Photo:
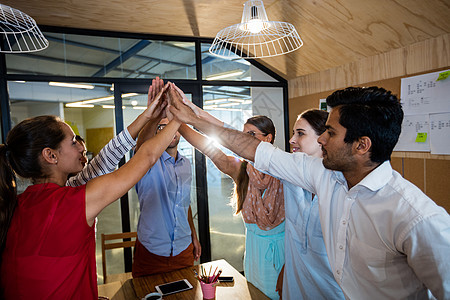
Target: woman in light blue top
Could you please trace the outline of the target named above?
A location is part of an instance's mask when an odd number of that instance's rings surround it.
[[[285,263],[284,270],[280,274],[277,285],[278,291],[283,299],[344,299],[344,295],[333,276],[328,259],[323,238],[319,216],[319,206],[317,196],[313,195],[308,191],[287,182],[283,181],[286,216],[285,229]],[[303,152],[311,156],[322,158],[322,149],[316,139],[324,132],[328,113],[322,110],[312,109],[306,111],[299,115],[293,129],[293,135],[290,141],[293,152]]]

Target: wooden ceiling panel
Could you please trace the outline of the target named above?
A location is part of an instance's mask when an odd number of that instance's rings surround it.
[[[263,59],[263,63],[287,79],[318,72],[361,59],[400,48],[450,32],[450,0],[269,0],[264,2],[269,20],[290,22],[295,26],[304,42],[304,46],[292,53],[283,56]],[[163,1],[133,0],[126,1],[120,0],[7,0],[1,2],[21,10],[35,18],[38,24],[78,28],[156,34],[190,36],[214,37],[219,30],[240,22],[244,0],[167,0]]]

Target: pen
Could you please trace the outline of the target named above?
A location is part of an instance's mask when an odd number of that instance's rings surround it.
[[[215,277],[213,278],[213,282],[219,281],[218,280],[218,279],[220,275],[222,272],[222,270],[219,270],[219,271]]]

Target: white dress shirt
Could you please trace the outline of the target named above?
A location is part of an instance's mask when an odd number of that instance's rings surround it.
[[[322,163],[322,159],[310,157],[302,153],[287,153],[268,143],[261,142],[257,149],[255,157],[255,167],[274,176],[295,184],[318,195],[321,224],[328,257],[334,277],[348,299],[428,299],[428,289],[439,299],[450,299],[450,216],[443,208],[438,206],[420,190],[391,168],[390,162],[386,161],[370,173],[360,182],[349,190],[342,172],[327,170]]]

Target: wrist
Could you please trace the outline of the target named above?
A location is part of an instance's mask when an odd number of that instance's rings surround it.
[[[169,121],[172,122],[178,126],[182,126],[180,125],[184,123],[179,120],[175,118],[174,118],[171,120]]]
[[[207,115],[198,115],[200,116],[195,116],[195,118],[192,118],[192,119],[189,123],[195,127],[196,127],[200,128],[202,125],[205,126],[205,124],[209,124],[210,123],[207,117]]]

